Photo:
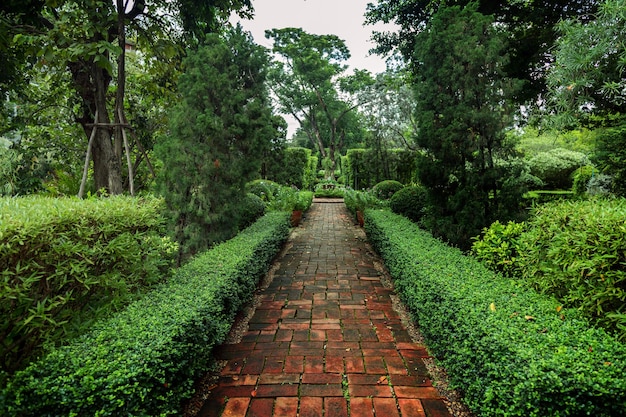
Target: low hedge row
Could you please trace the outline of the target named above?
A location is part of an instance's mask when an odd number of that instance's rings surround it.
[[[181,400],[191,395],[193,383],[209,366],[212,348],[223,341],[228,332],[237,311],[251,296],[258,280],[266,271],[288,235],[288,213],[276,212],[266,214],[234,238],[211,249],[177,270],[171,279],[111,319],[96,325],[93,330],[69,345],[53,350],[46,356],[15,375],[0,395],[0,410],[5,410],[8,415],[33,416],[157,416],[174,415],[180,412]]]
[[[477,261],[435,239],[406,218],[386,211],[367,210],[365,224],[368,237],[383,259],[395,281],[395,285],[416,319],[433,353],[446,368],[452,384],[463,392],[467,403],[473,411],[482,416],[621,416],[626,408],[626,347],[600,329],[591,328],[577,311],[561,308],[555,300],[522,287],[513,280],[506,279],[484,267]]]
[[[143,293],[165,279],[173,265],[177,245],[165,236],[164,218],[160,214],[163,208],[162,200],[152,197],[137,198],[125,197],[97,198],[82,200],[75,198],[52,198],[37,196],[0,199],[0,314],[3,319],[0,325],[0,368],[9,374],[24,367],[40,350],[43,345],[54,345],[65,339],[84,332],[94,321],[120,309],[135,299],[137,294]]]

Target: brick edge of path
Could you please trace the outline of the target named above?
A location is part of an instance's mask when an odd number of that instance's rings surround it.
[[[216,357],[226,362],[218,381],[196,417],[349,417],[451,417],[445,400],[433,386],[423,359],[429,357],[425,346],[413,341],[392,304],[393,290],[385,287],[381,281],[382,275],[375,266],[377,259],[365,242],[363,231],[355,226],[342,200],[316,200],[301,225],[291,234],[288,248],[276,261],[271,284],[261,292],[260,301],[239,343],[223,345],[216,349]]]

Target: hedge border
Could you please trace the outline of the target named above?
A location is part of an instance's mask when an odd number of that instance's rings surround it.
[[[193,383],[210,365],[212,348],[224,340],[240,307],[251,298],[259,279],[263,276],[289,234],[289,212],[274,212],[265,215],[234,238],[207,251],[176,271],[168,283],[158,288],[119,314],[97,326],[94,330],[67,346],[52,350],[46,356],[15,375],[0,395],[0,410],[6,410],[7,415],[34,416],[117,416],[121,415],[150,416],[176,415],[180,412],[181,401],[192,394]]]
[[[397,289],[414,316],[432,352],[446,369],[453,386],[461,390],[469,407],[480,416],[620,416],[626,408],[626,347],[602,330],[590,327],[577,311],[562,309],[554,299],[536,293],[513,280],[507,279],[487,269],[478,262],[436,239],[406,218],[388,211],[367,210],[365,225],[367,236],[382,257],[394,280]]]

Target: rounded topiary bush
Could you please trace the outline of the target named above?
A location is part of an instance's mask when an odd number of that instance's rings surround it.
[[[384,200],[388,200],[398,191],[405,187],[403,184],[397,181],[393,180],[385,180],[378,183],[373,187],[372,191],[373,195],[379,199]]]
[[[258,219],[265,214],[265,204],[262,199],[258,196],[252,193],[247,193],[245,197],[241,202],[240,207],[240,211],[239,230],[243,229],[247,227],[253,223]]]
[[[404,216],[415,222],[419,221],[424,214],[424,209],[426,205],[427,192],[425,188],[420,186],[409,186],[401,189],[394,193],[390,199],[390,207],[393,212]]]

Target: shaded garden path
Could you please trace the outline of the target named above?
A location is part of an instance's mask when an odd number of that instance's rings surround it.
[[[362,231],[354,225],[344,203],[316,199],[302,224],[295,230],[288,248],[278,260],[271,283],[261,294],[261,299],[239,343],[222,345],[216,352],[218,358],[227,361],[216,384],[197,417],[238,416],[284,416],[317,417],[348,416],[421,417],[450,416],[443,399],[432,385],[423,358],[429,357],[424,346],[413,342],[392,304],[392,290],[385,287],[374,264],[375,258],[364,241]]]

